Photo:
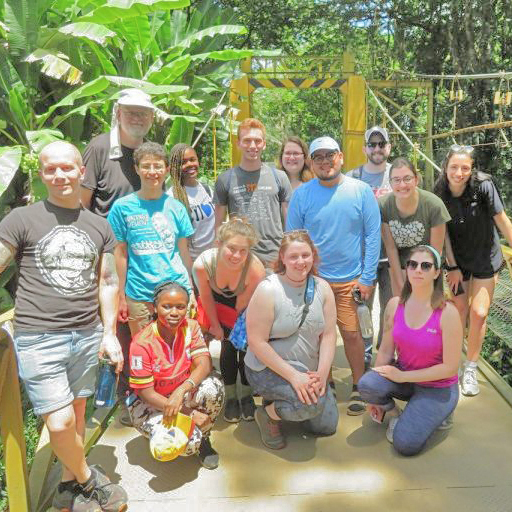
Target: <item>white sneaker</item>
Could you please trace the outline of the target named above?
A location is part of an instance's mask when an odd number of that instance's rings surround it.
[[[477,395],[480,391],[478,382],[477,377],[477,369],[472,367],[466,367],[462,376],[461,385],[461,391],[463,395],[468,396],[473,396]]]
[[[391,443],[393,443],[393,436],[395,427],[398,421],[399,417],[401,413],[401,409],[396,406],[392,411],[396,411],[396,414],[391,417],[390,417],[388,425],[386,432],[386,439]]]

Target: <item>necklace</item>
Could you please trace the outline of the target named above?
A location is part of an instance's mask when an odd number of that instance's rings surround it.
[[[284,274],[287,279],[295,283],[305,283],[307,280],[307,276],[306,279],[296,280],[290,278],[286,273]]]

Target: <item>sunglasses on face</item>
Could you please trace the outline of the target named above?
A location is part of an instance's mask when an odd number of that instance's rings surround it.
[[[463,152],[468,154],[472,154],[474,150],[474,147],[467,145],[462,145],[454,144],[450,146],[450,151],[458,153],[459,152]]]
[[[419,264],[421,266],[420,267],[423,272],[427,272],[431,270],[434,265],[432,262],[428,262],[424,261],[420,263],[418,261],[412,260],[408,260],[406,264],[408,268],[412,270],[416,270]]]
[[[369,142],[367,143],[367,147],[374,149],[375,148],[378,146],[379,148],[384,149],[388,143],[384,141],[379,141],[381,142]]]

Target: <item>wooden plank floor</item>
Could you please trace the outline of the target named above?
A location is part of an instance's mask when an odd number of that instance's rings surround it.
[[[89,459],[91,463],[100,463],[112,477],[127,489],[130,499],[129,510],[133,512],[182,510],[207,512],[258,511],[266,512],[387,511],[510,512],[512,508],[512,409],[480,374],[481,394],[473,398],[462,397],[456,410],[454,428],[448,433],[437,433],[425,452],[416,457],[406,458],[396,454],[385,438],[385,428],[372,422],[367,415],[352,418],[346,415],[346,403],[352,385],[341,344],[337,349],[335,375],[340,413],[339,429],[335,436],[321,439],[304,438],[298,428],[288,428],[288,445],[283,451],[271,451],[262,446],[256,424],[252,421],[233,425],[219,420],[212,435],[213,444],[221,458],[219,469],[211,471],[201,468],[196,458],[180,458],[167,464],[152,460],[146,441],[134,429],[123,427],[115,420],[91,452]],[[214,356],[219,347],[213,347]]]

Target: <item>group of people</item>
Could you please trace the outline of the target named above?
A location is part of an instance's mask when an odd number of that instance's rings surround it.
[[[199,179],[200,170],[197,152],[186,144],[176,144],[168,155],[162,145],[145,141],[156,111],[149,96],[137,89],[122,90],[114,107],[111,131],[93,139],[82,156],[72,144],[61,141],[46,145],[39,157],[41,178],[48,190],[48,199],[13,211],[0,222],[0,272],[16,257],[19,267],[14,339],[20,374],[36,413],[44,418],[54,451],[63,464],[63,474],[52,504],[61,511],[126,511],[128,497],[122,486],[112,483],[100,466],[89,466],[84,456],[85,400],[94,393],[98,355],[107,357],[120,375],[121,420],[148,438],[152,455],[161,460],[196,454],[204,468],[215,469],[220,460],[210,441],[210,431],[222,410],[227,422],[256,420],[263,444],[273,450],[285,447],[282,421],[300,422],[313,435],[334,435],[339,419],[332,369],[338,328],[352,375],[352,388],[346,414],[359,415],[367,411],[380,424],[388,416],[387,438],[404,456],[419,453],[435,430],[450,428],[458,398],[463,329],[468,324],[467,357],[460,380],[462,393],[470,396],[478,394],[477,362],[485,332],[487,316],[502,259],[497,227],[512,247],[512,227],[491,177],[474,169],[473,147],[452,145],[433,194],[420,188],[421,176],[410,161],[400,157],[388,163],[391,147],[387,129],[377,126],[365,131],[365,164],[343,175],[343,154],[336,140],[326,136],[314,139],[308,147],[298,136],[284,139],[276,166],[261,161],[266,144],[265,126],[257,119],[246,119],[237,127],[241,163],[220,175],[213,188]],[[362,300],[371,303],[378,284],[381,313],[377,357],[372,368],[373,339],[362,339],[353,293],[357,289]],[[228,340],[235,325],[245,319],[248,350],[237,348]],[[220,375],[213,369],[209,340],[221,340]],[[444,270],[451,297],[448,301],[443,286]],[[408,402],[402,412],[395,399]],[[256,407],[254,396],[261,395],[262,405]]]

